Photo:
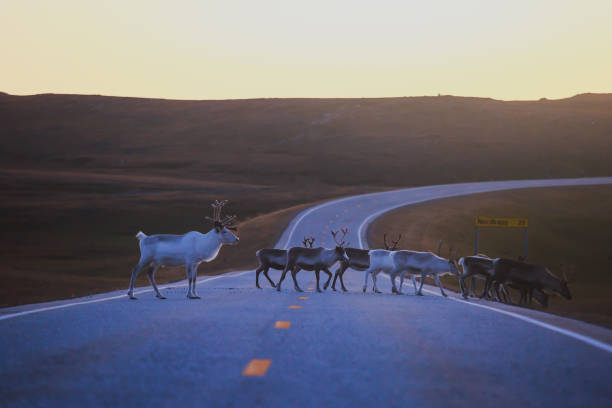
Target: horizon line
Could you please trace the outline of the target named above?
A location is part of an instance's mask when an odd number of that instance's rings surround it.
[[[348,100],[365,99],[389,99],[412,98],[424,98],[449,97],[462,98],[485,99],[503,102],[525,102],[550,101],[557,101],[569,99],[585,95],[612,95],[612,92],[584,92],[565,97],[555,98],[542,97],[537,99],[500,99],[492,97],[482,96],[471,96],[447,94],[440,93],[432,95],[373,96],[363,97],[288,97],[266,96],[259,97],[225,98],[193,99],[158,97],[131,96],[127,95],[114,95],[90,93],[64,93],[48,92],[29,94],[17,94],[1,91],[0,94],[18,97],[29,97],[49,95],[82,96],[93,96],[115,98],[145,99],[192,102],[201,101],[234,101],[257,100],[275,100],[279,99],[296,100],[300,99],[337,100],[344,99]]]

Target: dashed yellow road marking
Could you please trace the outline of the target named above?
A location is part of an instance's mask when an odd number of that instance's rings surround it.
[[[292,309],[298,309],[302,307],[298,305],[297,305],[290,305],[289,308]]]
[[[291,323],[288,321],[276,321],[275,326],[273,327],[281,329],[286,329],[290,327]]]
[[[299,297],[300,300],[306,300],[309,298],[307,297]]]
[[[313,291],[311,290],[308,290],[304,291],[304,293],[313,293]]]
[[[268,359],[252,359],[249,363],[244,369],[242,373],[243,376],[264,376],[266,373],[272,361]]]

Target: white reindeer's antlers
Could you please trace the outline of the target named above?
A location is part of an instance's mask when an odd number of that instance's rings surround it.
[[[237,219],[237,215],[226,216],[221,220],[221,215],[222,209],[228,202],[228,200],[215,200],[211,205],[213,208],[213,218],[206,216],[205,219],[212,222],[216,225],[230,229],[235,230],[235,223]]]

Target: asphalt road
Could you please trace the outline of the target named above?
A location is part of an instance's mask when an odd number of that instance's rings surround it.
[[[384,294],[361,293],[364,273],[348,270],[344,278],[350,293],[296,293],[287,279],[280,294],[263,282],[264,290],[255,289],[253,270],[199,279],[200,300],[186,300],[185,282],[167,285],[162,291],[169,299],[157,300],[149,288],[137,289],[138,301],[129,301],[123,291],[79,299],[0,310],[0,406],[174,406],[180,404],[195,406],[463,406],[467,405],[526,406],[612,406],[612,331],[547,314],[481,301],[463,301],[455,297],[444,299],[431,287],[424,297],[391,295],[388,279],[378,279]],[[456,195],[511,188],[612,183],[612,178],[591,179],[479,183],[418,188],[346,198],[300,212],[282,236],[278,247],[300,245],[303,235],[315,235],[318,243],[331,245],[328,229],[343,226],[351,230],[349,239],[354,247],[364,243],[365,228],[378,215],[398,206]],[[266,360],[261,376],[243,376],[246,366],[254,359]],[[313,272],[301,271],[298,276],[302,288],[312,287]],[[276,322],[289,322],[289,328],[275,328]],[[126,291],[130,274],[126,269]],[[279,271],[270,275],[278,281]]]

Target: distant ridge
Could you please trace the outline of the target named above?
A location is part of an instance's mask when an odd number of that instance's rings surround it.
[[[488,180],[596,176],[612,176],[612,94],[587,94],[557,100],[503,101],[486,98],[445,96],[381,98],[207,100],[193,101],[83,95],[50,94],[26,96],[3,95],[0,99],[0,158],[5,168],[45,169],[179,177],[261,185],[320,184],[343,186],[377,186],[394,187]]]
[[[105,95],[97,94],[73,94],[47,93],[20,95],[11,94],[0,91],[0,95],[4,96],[19,97],[36,97],[41,96],[64,97],[95,97],[143,100],[178,101],[191,102],[216,101],[238,101],[261,100],[374,100],[397,99],[428,98],[452,98],[482,100],[488,100],[502,102],[514,102],[551,101],[560,101],[576,99],[597,99],[601,100],[612,99],[612,93],[583,93],[568,97],[555,99],[544,97],[532,100],[511,100],[497,99],[490,97],[485,97],[467,96],[444,94],[433,95],[407,96],[374,97],[358,98],[328,98],[306,97],[290,97],[292,98],[276,97],[248,98],[244,99],[176,99],[128,96]]]

